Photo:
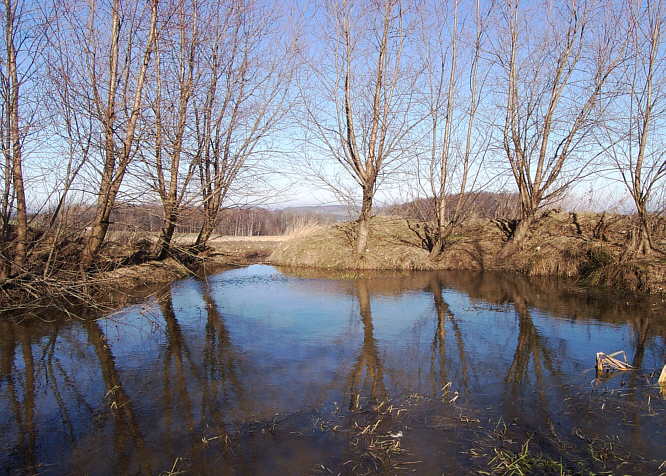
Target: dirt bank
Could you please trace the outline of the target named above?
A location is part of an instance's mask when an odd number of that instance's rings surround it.
[[[595,286],[602,286],[640,294],[664,293],[666,289],[666,256],[657,254],[650,257],[627,257],[625,253],[631,230],[630,217],[589,214],[575,214],[561,212],[548,214],[539,220],[522,246],[500,259],[499,252],[506,246],[507,236],[501,223],[487,219],[470,220],[454,234],[445,254],[438,260],[430,259],[422,223],[397,217],[374,217],[371,223],[371,236],[365,257],[358,260],[354,253],[354,223],[346,223],[322,227],[284,242],[268,258],[272,264],[289,266],[346,270],[373,269],[416,270],[497,270],[518,272],[533,276],[555,276],[573,278]],[[666,248],[666,223],[658,223],[655,245],[662,249]]]
[[[167,283],[194,274],[206,274],[230,267],[239,266],[263,262],[280,243],[275,237],[244,237],[244,239],[231,237],[228,239],[220,238],[211,242],[209,249],[198,255],[190,263],[171,258],[160,261],[149,261],[136,265],[120,267],[111,271],[101,273],[93,277],[94,282],[112,287],[130,290],[136,287]]]
[[[159,261],[140,259],[139,264],[128,264],[136,261],[140,253],[132,243],[123,244],[121,239],[107,246],[107,252],[100,260],[100,269],[82,279],[75,266],[70,270],[65,270],[47,279],[31,277],[16,281],[13,286],[4,288],[0,294],[0,316],[24,319],[33,314],[49,313],[55,309],[79,315],[92,313],[96,315],[128,304],[139,299],[159,292],[164,285],[191,275],[205,275],[233,267],[263,262],[279,244],[281,237],[220,237],[211,241],[208,248],[195,256],[184,251],[178,259],[172,257]],[[178,237],[184,250],[188,244],[187,237]],[[145,247],[151,247],[149,242]]]

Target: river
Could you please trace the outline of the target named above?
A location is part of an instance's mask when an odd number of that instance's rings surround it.
[[[177,281],[157,295],[92,322],[51,316],[53,321],[0,322],[0,468],[7,474],[350,474],[380,473],[453,474],[509,471],[513,458],[529,457],[534,471],[619,471],[636,474],[658,474],[666,470],[666,401],[656,379],[666,360],[666,315],[663,301],[622,299],[555,280],[496,273],[438,272],[394,273],[334,273],[280,269],[264,265],[253,265],[208,276]],[[596,351],[611,352],[623,350],[636,370],[597,378],[594,369]]]

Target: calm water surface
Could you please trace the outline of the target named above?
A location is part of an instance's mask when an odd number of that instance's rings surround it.
[[[569,470],[580,466],[636,474],[658,474],[666,469],[666,403],[654,376],[666,362],[666,319],[663,302],[636,303],[575,290],[570,285],[503,274],[481,274],[453,272],[344,274],[330,275],[254,265],[199,279],[180,280],[159,296],[94,322],[0,323],[0,470],[8,474],[158,474],[172,470],[200,474],[293,474],[381,472],[359,447],[357,421],[387,402],[407,411],[383,422],[378,442],[396,438],[405,452],[395,457],[418,474],[460,474],[486,468],[496,445],[519,446],[529,440],[530,448],[563,463]],[[638,370],[597,381],[593,370],[595,353],[623,350]]]

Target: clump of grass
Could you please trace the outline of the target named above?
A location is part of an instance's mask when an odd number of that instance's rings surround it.
[[[574,428],[573,434],[579,439],[573,442],[559,434],[552,421],[548,432],[530,433],[526,434],[521,431],[521,426],[515,422],[508,425],[501,418],[492,429],[481,430],[467,453],[472,459],[477,474],[518,476],[535,474],[558,475],[624,474],[623,469],[629,465],[636,470],[636,474],[651,474],[655,467],[655,461],[647,460],[638,455],[631,453],[631,449],[617,436],[586,435],[580,428]]]
[[[288,227],[286,231],[283,236],[286,239],[291,239],[303,237],[316,233],[320,231],[324,228],[319,222],[310,220],[300,220],[292,222]]]
[[[545,474],[560,475],[569,474],[561,461],[557,461],[539,454],[534,454],[529,451],[530,438],[523,443],[520,451],[516,452],[503,448],[493,448],[494,454],[488,464],[490,471],[479,471],[479,474],[491,474],[513,476],[523,476],[535,474]]]
[[[602,268],[610,265],[616,261],[615,257],[603,246],[595,246],[588,248],[585,255],[586,259],[581,268],[580,273],[582,277],[587,277],[596,272]]]
[[[653,281],[651,274],[650,267],[638,261],[630,261],[628,262],[613,262],[598,267],[590,271],[585,277],[586,282],[594,286],[601,286],[639,293],[649,293],[652,291]]]
[[[585,247],[581,247],[579,240],[567,237],[558,237],[549,240],[540,245],[530,247],[515,259],[523,261],[517,267],[523,272],[531,276],[558,276],[562,277],[575,278],[580,275],[580,270],[586,259]]]
[[[351,414],[350,423],[346,430],[349,439],[350,457],[343,465],[346,471],[357,474],[385,473],[389,474],[406,469],[410,465],[415,463],[404,460],[409,452],[401,446],[401,439],[403,435],[404,424],[403,419],[407,410],[405,405],[393,403],[389,400],[382,400],[363,407],[359,407]]]

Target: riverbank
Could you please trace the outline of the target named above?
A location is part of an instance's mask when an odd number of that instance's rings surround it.
[[[149,238],[133,239],[123,236],[115,236],[106,249],[106,254],[101,257],[99,271],[88,274],[83,280],[77,269],[65,270],[49,278],[35,278],[14,283],[11,287],[3,288],[0,297],[0,317],[16,317],[23,319],[48,313],[53,309],[65,310],[68,315],[80,316],[91,311],[97,314],[119,308],[137,300],[159,292],[163,286],[179,279],[194,275],[203,276],[230,268],[263,262],[280,243],[283,238],[278,236],[254,237],[219,237],[211,240],[205,250],[195,255],[187,253],[187,248],[194,242],[194,236],[180,235],[174,240],[181,249],[172,257],[162,260],[149,260],[142,254],[144,249],[152,247]]]
[[[218,237],[210,241],[207,248],[194,255],[187,251],[194,241],[195,235],[176,235],[174,242],[180,249],[174,256],[160,261],[148,261],[148,250],[154,248],[154,236],[114,236],[100,260],[98,271],[82,279],[75,265],[47,279],[34,279],[3,290],[0,299],[0,315],[22,315],[45,308],[68,309],[79,306],[92,308],[98,314],[112,310],[157,292],[167,284],[191,275],[205,276],[232,267],[263,263],[306,269],[351,271],[372,270],[438,270],[501,271],[533,276],[569,278],[587,287],[604,287],[620,293],[635,295],[666,295],[666,256],[655,253],[652,257],[627,257],[625,252],[632,228],[631,217],[594,214],[552,213],[537,222],[521,247],[499,257],[507,241],[506,223],[487,219],[470,220],[452,235],[446,251],[438,261],[431,258],[425,244],[424,223],[399,217],[376,217],[371,220],[368,249],[363,259],[357,259],[354,250],[354,222],[324,226],[314,226],[288,236],[234,237]],[[655,246],[666,250],[666,219],[656,229]]]
[[[551,213],[538,221],[523,244],[508,254],[504,249],[507,242],[506,223],[487,219],[468,220],[452,237],[446,251],[438,260],[429,257],[423,223],[398,217],[376,217],[371,220],[369,247],[361,260],[354,254],[354,222],[321,227],[286,241],[276,248],[269,258],[271,264],[284,266],[346,270],[382,269],[387,270],[495,270],[516,272],[532,276],[550,276],[571,278],[591,286],[600,286],[634,294],[662,294],[666,292],[666,256],[658,254],[648,257],[630,257],[625,253],[632,229],[629,216],[591,214]],[[666,248],[666,223],[659,223],[654,244],[661,249]]]
[[[203,252],[182,260],[171,258],[159,261],[148,261],[137,265],[123,266],[113,270],[95,275],[94,280],[122,289],[130,290],[142,286],[149,286],[168,283],[193,274],[206,275],[219,269],[242,266],[264,262],[279,245],[283,238],[278,236],[260,237],[220,237],[210,241],[207,249]],[[189,236],[177,236],[177,243],[183,247],[189,244]]]

